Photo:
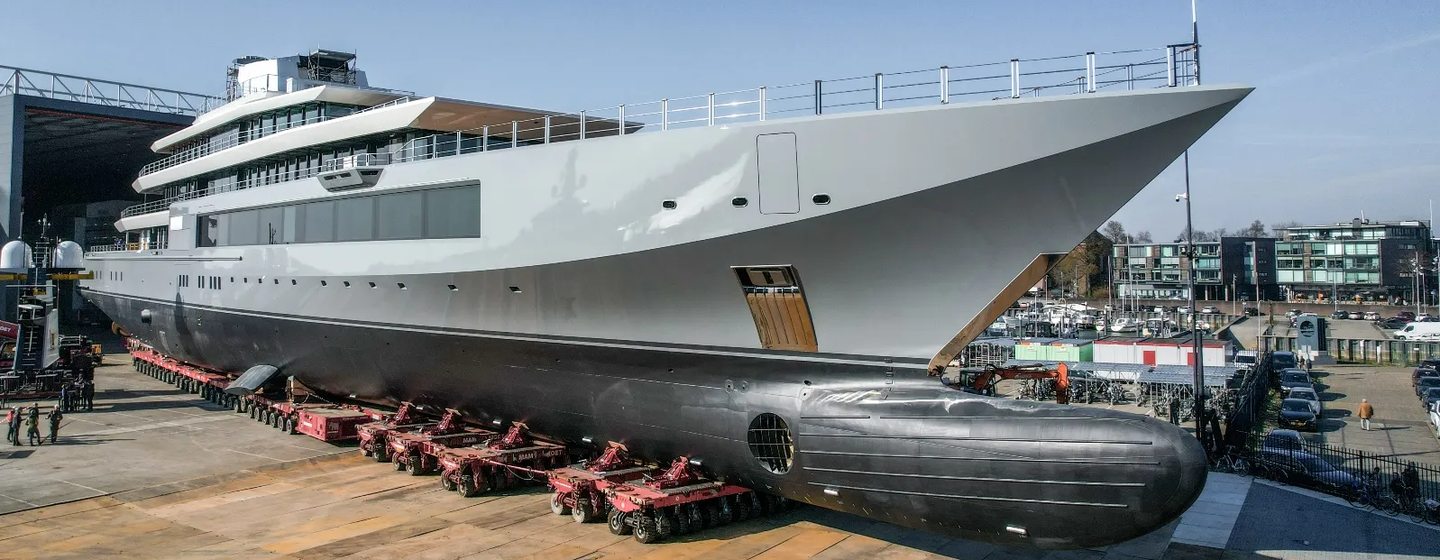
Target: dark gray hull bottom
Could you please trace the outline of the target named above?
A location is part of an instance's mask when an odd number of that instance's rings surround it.
[[[684,454],[700,461],[705,469],[735,482],[819,506],[954,536],[997,543],[1058,548],[1093,547],[1127,540],[1163,526],[1188,508],[1205,485],[1206,455],[1192,436],[1164,422],[1118,412],[981,397],[948,389],[916,367],[888,368],[879,360],[837,358],[831,362],[759,356],[748,350],[648,348],[616,342],[551,340],[488,333],[427,331],[423,329],[243,313],[88,291],[84,294],[134,335],[175,358],[222,370],[239,371],[264,362],[321,390],[369,400],[410,401],[427,406],[457,408],[475,420],[525,421],[534,431],[571,441],[622,441],[636,454],[661,461]],[[749,445],[776,441],[774,432],[751,431],[765,412],[782,418],[794,446]],[[763,462],[756,456],[784,456],[789,446],[794,460]],[[149,310],[150,323],[141,322],[141,310]]]

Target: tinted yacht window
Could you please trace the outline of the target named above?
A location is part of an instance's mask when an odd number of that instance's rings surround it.
[[[362,241],[374,239],[374,198],[359,198],[344,199],[337,201],[336,241]]]
[[[393,239],[414,239],[422,237],[423,194],[419,192],[409,192],[378,196],[378,239],[386,240]]]
[[[480,237],[480,186],[466,186],[425,191],[425,238]]]

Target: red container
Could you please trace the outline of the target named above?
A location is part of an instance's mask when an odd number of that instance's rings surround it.
[[[301,408],[297,414],[296,431],[325,442],[336,442],[358,439],[357,426],[374,420],[362,411],[339,408]]]

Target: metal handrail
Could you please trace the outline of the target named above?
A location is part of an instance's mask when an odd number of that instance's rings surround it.
[[[215,96],[106,80],[0,65],[0,95],[9,94],[26,95],[159,112],[195,116],[219,106],[226,100]]]
[[[950,103],[958,99],[990,100],[1058,93],[1090,93],[1116,87],[1173,87],[1196,84],[1198,75],[1197,45],[1179,44],[1160,48],[1113,51],[921,69],[678,97],[569,113],[556,113],[525,121],[498,122],[457,132],[440,133],[410,140],[392,152],[378,154],[364,165],[383,165],[556,142],[768,120],[797,113],[815,115]],[[189,198],[305,178],[347,166],[361,165],[353,156],[324,166],[267,179],[247,181],[125,209],[123,217]],[[886,93],[929,86],[932,93],[887,97]],[[842,89],[826,91],[826,83],[863,81],[868,87],[847,86]],[[404,97],[386,104],[395,104],[410,100]]]
[[[355,115],[378,109],[399,105],[418,99],[412,96],[405,96],[381,104],[365,108],[346,115],[320,115],[306,118],[298,122],[291,122],[284,128],[275,127],[250,129],[246,133],[216,141],[205,142],[183,151],[174,153],[163,159],[147,164],[140,169],[139,176],[144,176],[220,151],[254,140],[297,127]]]

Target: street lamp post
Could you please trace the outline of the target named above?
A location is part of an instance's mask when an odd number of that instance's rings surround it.
[[[1190,329],[1193,341],[1194,368],[1193,375],[1193,401],[1196,436],[1209,449],[1208,439],[1205,430],[1204,405],[1203,352],[1202,335],[1198,329],[1195,293],[1195,274],[1196,258],[1191,203],[1188,158],[1188,149],[1184,154],[1184,165],[1186,192],[1176,196],[1176,202],[1184,200],[1186,215],[1186,252],[1188,259],[1188,267],[1187,284],[1189,293],[1190,319]]]

